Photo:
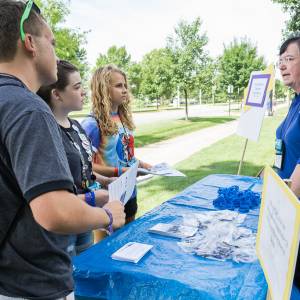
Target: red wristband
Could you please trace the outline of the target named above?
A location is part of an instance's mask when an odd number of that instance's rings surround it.
[[[114,177],[118,177],[118,169],[116,166],[114,169]]]

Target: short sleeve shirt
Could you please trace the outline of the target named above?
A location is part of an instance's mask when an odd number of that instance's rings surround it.
[[[108,136],[102,135],[99,128],[97,123],[94,117],[90,116],[84,120],[81,124],[84,130],[85,130],[91,141],[94,149],[96,149],[96,153],[94,157],[94,162],[96,163],[118,168],[121,167],[127,167],[131,165],[137,161],[134,155],[134,139],[133,132],[127,128],[123,126],[118,114],[114,112],[111,116],[112,120],[117,124],[118,128],[118,133],[114,135]],[[136,187],[131,197],[132,198],[136,198]]]
[[[300,95],[297,95],[293,100],[288,113],[286,117],[283,121],[278,128],[276,132],[276,138],[283,140],[284,146],[283,163],[282,168],[278,171],[278,175],[282,178],[290,178],[290,177],[300,158]]]
[[[75,120],[70,119],[71,127],[67,128],[61,126],[63,144],[67,157],[71,173],[73,177],[74,183],[77,188],[78,195],[86,192],[82,184],[85,176],[89,183],[92,184],[92,154],[91,143],[86,135],[84,130],[79,123]],[[85,168],[85,175],[82,171],[83,167]],[[84,162],[84,166],[81,160],[81,155]],[[80,150],[77,149],[78,146]]]
[[[56,234],[48,231],[41,227],[34,219],[29,204],[33,199],[45,193],[57,190],[66,190],[73,191],[73,180],[70,172],[61,137],[61,132],[51,111],[44,101],[29,90],[21,81],[16,78],[2,74],[0,78],[0,139],[1,155],[7,169],[0,168],[0,227],[3,228],[7,223],[11,223],[5,238],[0,245],[0,295],[32,299],[54,299],[66,296],[73,290],[72,270],[70,258],[66,251],[69,244],[69,236]],[[20,207],[12,222],[13,212],[16,207]],[[7,179],[8,173],[11,174],[10,185]]]

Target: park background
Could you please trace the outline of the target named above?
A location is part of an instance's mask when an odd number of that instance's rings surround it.
[[[136,146],[141,148],[207,128],[217,125],[232,122],[239,116],[243,95],[252,71],[265,69],[270,64],[275,64],[280,44],[284,39],[300,30],[300,2],[296,0],[265,0],[187,1],[140,1],[132,0],[122,1],[36,0],[53,30],[56,40],[56,51],[59,58],[68,60],[78,66],[87,90],[92,72],[98,67],[108,63],[115,64],[127,73],[133,99],[134,120],[138,120],[138,114],[143,114],[154,121],[146,123],[137,122],[136,139]],[[230,135],[219,140],[176,164],[175,167],[187,175],[187,179],[177,178],[154,178],[139,184],[139,216],[168,199],[186,187],[207,175],[221,173],[236,174],[243,147],[244,139],[235,135]],[[273,108],[265,119],[259,143],[249,143],[242,172],[243,175],[255,176],[262,167],[273,162],[275,130],[286,114],[292,93],[288,88],[284,87],[277,72],[272,98]],[[84,118],[90,111],[90,101],[88,92],[83,111],[71,115],[76,118]],[[174,151],[186,151],[183,143],[175,147]]]

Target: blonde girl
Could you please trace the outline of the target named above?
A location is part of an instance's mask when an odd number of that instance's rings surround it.
[[[119,176],[124,172],[137,160],[134,154],[134,140],[133,131],[135,127],[132,119],[132,115],[130,107],[131,101],[131,96],[128,87],[128,83],[126,74],[114,65],[107,65],[97,69],[93,75],[91,82],[92,115],[83,121],[82,125],[92,142],[95,152],[93,160],[93,167],[95,171],[103,175],[112,177]],[[137,208],[136,188],[125,207],[126,219],[127,223],[134,220]],[[148,169],[152,166],[139,160],[139,167]]]

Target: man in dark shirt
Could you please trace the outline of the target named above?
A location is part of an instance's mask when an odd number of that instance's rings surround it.
[[[31,0],[26,4],[10,0],[0,0],[0,7],[0,299],[12,298],[33,299],[57,299],[67,296],[73,289],[71,261],[66,252],[69,241],[69,234],[79,233],[94,229],[107,227],[111,222],[115,229],[123,225],[125,218],[123,207],[119,201],[110,202],[103,209],[89,206],[73,194],[73,183],[64,150],[58,126],[49,108],[35,93],[43,85],[49,85],[57,80],[56,58],[54,48],[55,43],[53,34],[36,7]]]

